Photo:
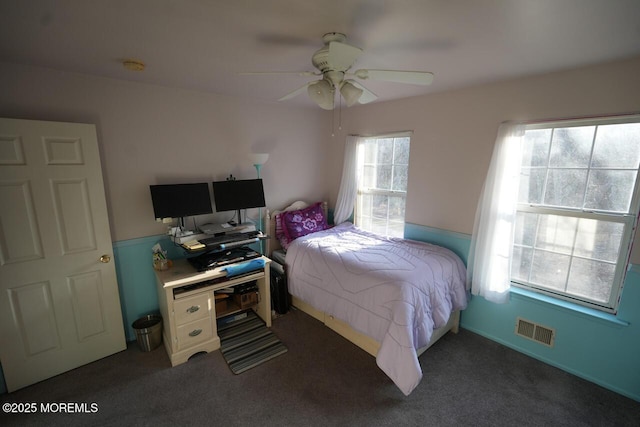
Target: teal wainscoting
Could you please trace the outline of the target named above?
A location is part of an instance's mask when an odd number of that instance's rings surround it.
[[[480,297],[472,297],[467,308],[461,315],[461,327],[498,342],[506,346],[638,401],[640,401],[640,267],[632,266],[627,274],[618,313],[614,316],[565,303],[530,292],[514,288],[508,304],[494,304]],[[404,237],[438,244],[448,248],[460,256],[466,264],[468,256],[471,236],[464,234],[412,224],[406,224]],[[555,342],[552,348],[515,335],[515,324],[518,317],[555,329]]]
[[[183,250],[173,244],[168,236],[161,235],[116,242],[113,245],[114,260],[116,269],[125,334],[127,341],[136,340],[135,332],[131,326],[136,319],[144,315],[159,312],[157,293],[155,282],[155,276],[152,264],[152,248],[157,242],[167,251],[169,258],[185,258]],[[0,368],[0,394],[7,392],[4,377]]]
[[[131,342],[136,339],[135,332],[131,325],[138,318],[148,314],[159,314],[158,298],[155,274],[152,263],[153,246],[158,243],[166,251],[169,259],[177,259],[186,257],[183,249],[173,244],[168,236],[160,235],[115,242],[114,247],[114,254],[126,339]]]
[[[466,266],[469,253],[471,236],[470,235],[429,227],[406,223],[405,225],[404,238],[409,239],[424,241],[442,246],[451,250],[463,260]]]
[[[153,236],[113,242],[113,250],[126,340],[131,342],[136,340],[135,332],[131,325],[136,319],[145,315],[159,312],[159,308],[155,275],[152,263],[152,248],[158,242],[167,253],[168,259],[178,259],[187,257],[185,251],[171,241],[170,237],[165,235]],[[0,365],[0,395],[7,392],[3,374]]]
[[[169,259],[179,259],[187,257],[185,250],[172,242],[170,236],[159,235],[115,242],[114,247],[114,254],[125,332],[127,341],[132,341],[136,339],[135,332],[131,325],[138,318],[148,314],[159,313],[159,308],[155,272],[152,265],[152,249],[154,245],[159,243],[166,252]],[[258,251],[258,244],[252,244],[251,248]]]
[[[568,304],[553,303],[547,298],[514,289],[508,304],[495,304],[474,296],[460,318],[462,327],[537,359],[636,400],[640,402],[640,268],[634,266],[627,274],[618,316],[594,315],[587,310],[579,309]],[[171,258],[182,258],[186,255],[165,236],[154,236],[137,239],[115,242],[114,249],[124,323],[127,340],[135,340],[135,334],[130,324],[140,316],[158,311],[157,293],[151,259],[153,245],[160,242]],[[447,247],[457,254],[466,262],[468,256],[470,240],[469,235],[407,223],[404,236],[412,239],[430,242]],[[518,336],[514,333],[517,316],[556,329],[554,346],[550,348]],[[0,375],[0,392],[5,392],[4,380]]]

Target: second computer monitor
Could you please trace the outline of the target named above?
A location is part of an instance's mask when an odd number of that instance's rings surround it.
[[[262,179],[251,179],[249,180],[235,180],[213,181],[213,189],[214,201],[217,212],[230,211],[239,211],[242,209],[265,207],[265,200]],[[238,215],[238,222],[242,221]]]

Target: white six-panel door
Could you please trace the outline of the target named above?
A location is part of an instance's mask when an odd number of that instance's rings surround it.
[[[8,119],[0,119],[0,359],[8,391],[15,390],[125,349],[126,345],[115,268],[112,258],[112,247],[95,125]]]

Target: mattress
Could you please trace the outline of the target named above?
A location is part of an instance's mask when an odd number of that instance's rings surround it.
[[[428,344],[434,329],[445,326],[453,310],[462,310],[467,306],[466,270],[462,260],[448,249],[427,243],[395,238],[388,238],[364,231],[349,223],[343,223],[331,229],[310,234],[293,241],[286,252],[289,292],[312,306],[349,324],[353,329],[366,335],[381,343],[376,359],[378,366],[389,376],[405,395],[409,395],[422,379],[422,372],[415,350]]]

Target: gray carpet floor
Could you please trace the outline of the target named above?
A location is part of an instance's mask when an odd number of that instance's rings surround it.
[[[292,311],[274,320],[272,329],[290,350],[286,353],[239,375],[232,374],[219,351],[196,356],[186,363],[172,368],[163,347],[144,353],[132,342],[127,350],[10,394],[0,395],[1,403],[84,403],[92,413],[7,414],[0,411],[0,425],[7,426],[296,426],[640,426],[640,403],[554,368],[465,330],[457,334],[448,334],[419,358],[425,375],[411,396],[405,397],[376,365],[375,359],[334,333],[314,319],[298,311]]]

